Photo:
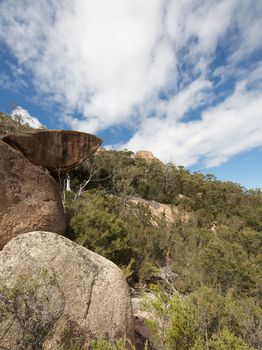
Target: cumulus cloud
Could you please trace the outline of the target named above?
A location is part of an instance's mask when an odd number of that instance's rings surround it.
[[[160,158],[165,161],[171,160],[188,166],[202,160],[206,166],[216,166],[241,151],[262,145],[261,128],[262,71],[255,56],[262,47],[262,43],[257,36],[262,25],[262,4],[260,0],[193,0],[176,1],[172,0],[48,0],[25,0],[18,2],[3,0],[1,4],[0,39],[14,54],[21,69],[30,73],[34,86],[43,100],[58,104],[64,116],[64,122],[75,129],[90,132],[95,132],[124,125],[134,132],[131,140],[122,140],[122,146],[133,149],[150,149]]]
[[[248,82],[241,82],[236,88],[233,94],[226,99],[223,103],[205,110],[201,119],[199,120],[187,122],[177,121],[167,117],[163,120],[160,118],[149,118],[144,120],[140,129],[123,147],[136,150],[148,148],[153,151],[156,156],[167,162],[175,159],[178,164],[183,164],[187,166],[195,164],[196,162],[203,161],[206,166],[210,167],[217,166],[239,152],[251,149],[262,144],[262,130],[261,125],[262,117],[261,113],[262,109],[262,94],[247,90],[246,86]]]
[[[11,113],[11,117],[15,120],[20,122],[23,125],[29,125],[30,127],[38,129],[39,128],[43,128],[43,126],[37,118],[32,116],[28,111],[20,106],[16,106]]]

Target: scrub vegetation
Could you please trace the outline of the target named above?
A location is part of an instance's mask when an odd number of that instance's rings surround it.
[[[149,161],[135,158],[131,151],[100,151],[92,159],[70,173],[72,191],[67,192],[66,208],[68,224],[67,234],[69,238],[115,262],[122,268],[130,285],[141,290],[152,289],[156,298],[145,303],[146,307],[154,316],[149,322],[159,349],[193,350],[208,349],[206,350],[258,349],[262,347],[261,301],[262,227],[262,193],[260,189],[248,190],[235,183],[218,181],[212,174],[191,173],[183,167],[170,163],[165,165],[158,161]],[[146,201],[131,205],[129,200],[135,198],[164,203],[176,208],[176,214],[173,222],[166,220],[165,215],[155,217]],[[183,213],[188,213],[185,221]]]

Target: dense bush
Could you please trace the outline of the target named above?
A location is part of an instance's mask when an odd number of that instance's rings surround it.
[[[229,322],[229,318],[225,317],[228,305],[219,293],[213,289],[204,287],[192,295],[183,298],[176,293],[171,297],[162,289],[158,287],[151,288],[155,296],[145,300],[145,309],[151,313],[151,318],[146,321],[151,331],[152,340],[159,350],[201,350],[205,349],[212,350],[254,350],[254,348],[247,343],[251,341],[243,335],[237,325]],[[229,308],[230,317],[236,316],[233,309]],[[258,349],[261,343],[257,343]]]
[[[135,158],[131,152],[104,151],[99,153],[89,162],[72,172],[71,179],[73,192],[69,194],[67,203],[68,235],[77,242],[112,260],[122,268],[132,286],[148,286],[151,282],[160,283],[172,295],[169,301],[158,299],[158,305],[151,305],[162,312],[168,302],[168,314],[169,320],[159,334],[156,327],[154,333],[160,339],[159,348],[201,350],[261,349],[262,343],[261,306],[262,236],[262,192],[258,190],[247,190],[234,183],[218,181],[213,175],[192,174],[183,167]],[[172,224],[165,221],[164,217],[153,218],[148,206],[140,204],[134,208],[128,204],[128,198],[139,197],[173,205],[181,210],[190,213],[187,222],[179,218]],[[78,189],[89,178],[88,182],[80,196]],[[167,267],[170,273],[165,273]]]

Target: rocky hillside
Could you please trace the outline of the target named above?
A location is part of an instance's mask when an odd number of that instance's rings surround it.
[[[104,151],[96,154],[92,160],[71,172],[71,192],[67,192],[67,205],[68,237],[115,262],[122,268],[137,297],[137,290],[153,290],[147,305],[147,311],[151,316],[151,326],[153,330],[153,340],[156,349],[221,350],[242,350],[260,349],[262,345],[260,295],[261,289],[262,209],[262,192],[258,190],[248,190],[235,183],[218,181],[214,176],[191,173],[183,167],[137,157],[130,151]],[[142,335],[148,334],[141,320],[147,314],[143,310],[136,312],[136,328]]]
[[[6,135],[0,142],[0,244],[2,249],[0,256],[0,347],[17,350],[44,349],[143,350],[146,338],[150,340],[147,348],[157,350],[258,350],[262,348],[261,317],[262,190],[248,190],[235,183],[219,181],[210,174],[191,173],[183,167],[170,163],[165,165],[148,153],[138,157],[128,151],[105,151],[95,153],[93,157],[77,166],[80,161],[90,156],[98,145],[96,137],[88,136],[87,156],[75,160],[82,152],[75,152],[66,170],[71,169],[64,179],[67,185],[63,192],[64,216],[58,185],[50,175],[46,163],[33,163],[29,134],[24,144],[27,148],[14,148]],[[49,159],[57,159],[62,164],[80,145],[76,142],[65,143],[53,148]],[[1,114],[1,132],[28,130]],[[127,286],[124,275],[134,296],[135,315],[132,319],[131,302]],[[66,149],[66,158],[59,158],[59,149]],[[45,138],[49,131],[32,136]],[[59,177],[60,186],[63,191],[63,178]],[[68,139],[57,137],[58,143]],[[141,300],[142,294],[147,295],[146,300]]]

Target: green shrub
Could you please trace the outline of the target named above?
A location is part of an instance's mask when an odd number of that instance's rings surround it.
[[[152,317],[145,322],[149,327],[154,344],[156,344],[159,350],[174,350],[172,349],[181,350],[189,349],[193,345],[200,334],[200,331],[195,308],[191,301],[182,299],[179,295],[175,294],[170,297],[162,288],[152,285],[153,297],[144,301],[144,305],[146,310],[151,313]]]
[[[60,290],[53,272],[44,270],[38,279],[25,275],[18,276],[15,285],[9,287],[5,285],[0,287],[0,348],[6,349],[6,339],[15,336],[12,333],[14,329],[17,343],[17,349],[22,350],[41,350],[46,339],[52,335],[54,325],[61,315],[63,310],[63,295]],[[59,294],[60,308],[58,306],[56,311],[50,309],[49,304],[55,290]],[[45,287],[43,290],[43,284]]]
[[[135,350],[135,348],[131,343],[129,340],[125,339],[122,338],[113,342],[110,342],[106,340],[99,340],[92,342],[90,350]]]

